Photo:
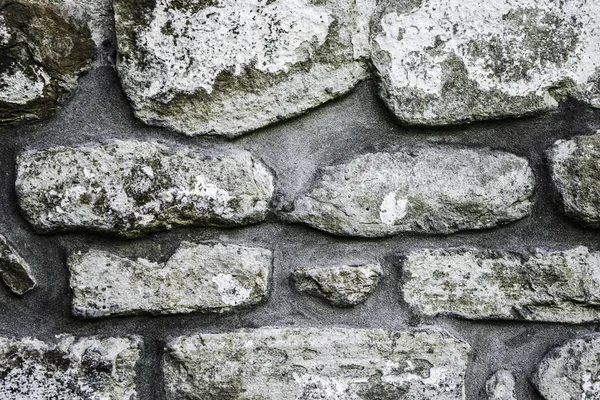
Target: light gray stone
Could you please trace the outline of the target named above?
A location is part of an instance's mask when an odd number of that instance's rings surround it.
[[[302,269],[293,272],[292,277],[293,284],[298,291],[306,293],[323,298],[335,306],[342,307],[349,307],[357,305],[364,302],[372,293],[376,288],[380,281],[382,276],[382,270],[380,264],[364,264],[360,265],[345,265],[326,267],[317,267]]]
[[[375,0],[201,0],[159,0],[155,1],[115,0],[116,28],[120,55],[118,68],[123,88],[133,107],[136,116],[148,124],[164,126],[189,135],[215,134],[232,137],[298,114],[347,92],[361,80],[369,76],[368,22],[375,5]]]
[[[565,213],[585,225],[591,227],[600,228],[600,130],[595,135],[577,137],[571,140],[558,140],[547,153],[550,160],[553,181],[560,195]]]
[[[382,330],[295,328],[265,328],[256,330],[220,334],[205,334],[180,337],[170,342],[166,351],[164,368],[166,399],[195,399],[212,400],[229,398],[240,400],[268,399],[273,400],[310,400],[325,399],[348,400],[368,399],[391,400],[451,400],[464,399],[463,383],[468,357],[469,346],[443,333],[434,331],[387,332]]]
[[[540,363],[536,372],[532,377],[532,381],[542,396],[547,400],[564,400],[568,399],[587,400],[595,400],[600,398],[600,382],[597,378],[600,374],[600,335],[593,334],[571,340],[549,351]]]
[[[115,140],[107,143],[74,148],[62,147],[45,150],[24,152],[18,157],[16,187],[19,204],[27,220],[41,233],[80,230],[107,232],[127,237],[133,237],[178,226],[232,226],[261,222],[266,216],[273,191],[273,179],[269,171],[246,151],[234,151],[216,154],[201,154],[185,148],[171,148],[157,143]]]
[[[134,400],[138,398],[135,385],[136,367],[140,354],[141,340],[135,337],[98,337],[76,338],[69,336],[59,336],[57,344],[48,344],[32,338],[16,339],[0,338],[0,397],[4,400],[33,400],[56,399],[81,400]]]
[[[470,319],[495,319],[576,323],[600,321],[600,252],[590,252],[584,246],[564,251],[554,251],[536,250],[527,254],[514,252],[468,249],[424,249],[408,253],[403,261],[402,288],[404,299],[413,308],[426,315],[448,314]]]
[[[164,314],[186,313],[197,311],[221,313],[259,303],[267,296],[269,279],[272,262],[272,253],[265,249],[210,243],[196,244],[184,242],[165,263],[151,262],[145,259],[129,260],[104,251],[92,250],[83,254],[75,254],[69,258],[70,284],[73,294],[73,314],[80,317],[89,318],[117,315],[129,315],[145,313]]]
[[[4,236],[0,234],[0,276],[4,282],[15,294],[22,295],[32,290],[37,285],[31,273],[31,269],[29,265],[17,252],[10,244]]]
[[[489,228],[522,218],[531,213],[534,176],[526,160],[512,154],[484,149],[463,149],[451,147],[422,147],[390,153],[376,153],[359,156],[344,164],[323,168],[310,188],[296,199],[293,211],[286,216],[293,221],[301,222],[325,231],[337,234],[368,237],[387,236],[407,231],[448,234],[459,230]]]
[[[499,370],[491,377],[490,377],[486,383],[486,390],[487,400],[517,400],[515,389],[515,379],[512,373],[507,370]]]
[[[408,1],[383,0],[373,22],[371,34],[372,58],[379,81],[381,98],[401,121],[412,124],[443,125],[487,119],[527,115],[557,108],[559,101],[566,96],[572,96],[594,107],[600,107],[600,66],[597,62],[600,51],[600,2],[581,0],[560,1],[550,0],[500,0],[496,1],[476,0],[469,1],[455,0]]]

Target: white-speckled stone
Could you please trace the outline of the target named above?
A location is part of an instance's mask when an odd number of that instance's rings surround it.
[[[463,383],[468,356],[469,346],[441,332],[428,331],[389,332],[381,330],[330,328],[326,329],[308,328],[264,328],[260,329],[221,334],[204,334],[180,337],[170,342],[165,356],[164,373],[167,399],[193,399],[213,400],[229,398],[239,400],[263,399],[268,400],[312,400],[325,399],[348,400],[370,399],[391,400],[464,400]]]
[[[487,380],[485,388],[486,390],[487,400],[517,400],[515,389],[515,379],[512,373],[507,370],[499,370]]]
[[[32,290],[37,285],[31,273],[31,268],[27,262],[23,259],[3,235],[0,235],[0,276],[4,282],[15,294],[22,295]]]
[[[396,116],[406,123],[439,125],[510,116],[521,116],[556,108],[559,100],[565,96],[572,96],[594,107],[600,107],[600,66],[597,61],[600,50],[600,2],[585,0],[493,0],[454,0],[406,1],[384,0],[380,5],[372,27],[372,59],[379,77],[381,97]]]
[[[130,260],[103,251],[93,250],[83,254],[75,254],[69,258],[70,284],[73,294],[73,314],[87,318],[102,317],[112,315],[130,315],[143,313],[164,314],[186,313],[197,311],[220,313],[260,303],[268,295],[268,285],[273,255],[269,250],[225,244],[195,244],[183,242],[166,263],[155,263],[141,258]]]

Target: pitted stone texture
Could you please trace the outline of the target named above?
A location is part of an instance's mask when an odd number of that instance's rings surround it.
[[[171,148],[157,143],[115,140],[101,145],[94,144],[79,148],[61,147],[47,150],[23,152],[17,159],[16,189],[19,203],[27,220],[41,233],[80,230],[107,232],[127,237],[135,237],[151,232],[187,225],[233,226],[261,222],[266,216],[273,191],[273,178],[264,166],[245,151],[234,151],[218,154],[200,154],[184,148]]]
[[[291,220],[304,223],[322,230],[336,234],[369,237],[382,237],[408,231],[447,234],[460,230],[488,228],[507,223],[527,216],[531,212],[534,181],[533,174],[526,160],[512,154],[482,149],[462,149],[451,147],[423,147],[391,153],[378,153],[362,155],[345,164],[323,168],[317,179],[309,190],[295,201],[294,210],[288,216]]]
[[[600,321],[600,252],[589,252],[584,246],[568,250],[551,252],[540,250],[525,254],[511,252],[469,249],[453,249],[419,250],[407,254],[403,263],[402,290],[405,302],[426,315],[451,314],[470,319],[496,319],[577,323]]]
[[[498,370],[486,383],[486,392],[487,400],[517,400],[515,389],[515,379],[512,373],[507,370]]]
[[[532,381],[542,396],[547,400],[563,400],[567,399],[592,400],[600,398],[600,383],[598,379],[600,372],[600,335],[594,334],[571,340],[564,344],[551,350],[540,363],[536,372],[532,377]]]
[[[469,346],[440,332],[432,331],[388,332],[382,330],[297,328],[291,329],[264,328],[256,330],[222,334],[206,334],[181,337],[174,340],[168,345],[164,366],[166,399],[225,399],[313,400],[320,399],[355,400],[364,399],[397,400],[451,400],[464,399],[463,383],[468,356]]]
[[[372,57],[379,78],[381,98],[401,121],[413,124],[441,125],[512,116],[522,116],[556,108],[560,99],[566,96],[572,96],[594,107],[600,107],[600,67],[597,62],[600,51],[600,5],[597,1],[579,0],[558,1],[550,0],[502,0],[490,2],[483,0],[466,1],[455,0],[407,1],[384,0],[380,5],[371,33]]]
[[[135,337],[131,338],[120,337],[104,338],[99,337],[77,338],[69,336],[60,336],[57,344],[48,344],[35,339],[26,338],[19,340],[0,337],[0,397],[4,400],[31,400],[54,399],[85,400],[137,400],[135,381],[136,373],[135,369],[140,355],[141,340]]]
[[[548,156],[550,160],[553,181],[561,197],[565,213],[588,227],[600,228],[600,131],[594,135],[577,137],[571,140],[558,140],[548,152]]]
[[[94,53],[94,44],[87,29],[69,20],[55,7],[31,1],[16,1],[0,0],[0,123],[14,123],[44,119],[54,114],[58,108],[78,88],[78,76],[84,73],[90,67]]]
[[[346,265],[327,267],[318,267],[302,269],[293,272],[292,277],[293,284],[298,291],[306,293],[323,298],[333,305],[340,307],[349,307],[357,305],[364,302],[373,293],[380,281],[382,276],[382,270],[380,264],[363,264],[361,265]]]
[[[29,265],[17,252],[9,243],[3,235],[0,235],[0,276],[4,282],[14,294],[22,295],[33,289],[37,285],[31,273],[31,269]]]
[[[195,244],[184,242],[165,264],[160,264],[143,259],[131,260],[102,251],[96,250],[71,256],[68,261],[70,273],[70,285],[73,292],[73,315],[90,318],[114,315],[129,315],[145,313],[164,314],[186,313],[197,311],[220,313],[259,303],[266,297],[272,260],[272,253],[267,249],[218,244]]]
[[[209,134],[235,136],[298,114],[347,92],[361,80],[369,76],[368,22],[375,7],[375,0],[250,0],[246,1],[228,0],[161,0],[140,3],[134,0],[116,0],[114,4],[119,52],[118,68],[122,84],[137,117],[148,124],[164,126],[189,135]]]

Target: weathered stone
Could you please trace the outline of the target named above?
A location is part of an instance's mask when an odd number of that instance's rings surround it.
[[[209,0],[162,0],[141,2],[134,0],[115,0],[116,27],[119,50],[118,68],[123,88],[133,107],[136,116],[146,123],[167,127],[189,135],[209,134],[235,136],[261,127],[273,122],[296,115],[349,91],[359,81],[369,76],[368,22],[375,5],[375,0]]]
[[[307,400],[326,399],[351,400],[358,399],[403,400],[453,400],[464,399],[463,385],[469,346],[440,332],[432,331],[388,332],[382,330],[297,328],[291,329],[264,328],[256,330],[222,334],[203,334],[177,338],[168,345],[164,367],[166,399],[235,399],[239,400],[262,399],[280,400],[299,399]]]
[[[483,0],[466,1],[456,0],[407,1],[383,0],[373,22],[371,34],[372,59],[379,79],[381,97],[394,114],[402,121],[413,124],[443,125],[485,119],[527,115],[557,108],[559,100],[567,96],[572,96],[594,107],[600,107],[600,67],[597,62],[600,51],[600,3],[596,1],[576,0],[557,2],[553,0],[500,0],[491,2]]]
[[[36,283],[32,276],[30,266],[16,251],[8,242],[6,238],[2,235],[0,235],[0,276],[6,285],[15,293],[19,295],[23,295],[33,289],[36,285]]]
[[[50,399],[87,400],[92,399],[129,400],[138,399],[135,384],[136,373],[135,368],[140,354],[141,340],[135,337],[131,338],[117,337],[109,338],[91,337],[78,339],[70,336],[60,336],[57,344],[48,344],[35,339],[26,338],[19,340],[0,337],[0,397],[4,400],[35,400]]]
[[[568,250],[551,252],[538,249],[528,254],[512,252],[469,249],[452,249],[420,250],[408,253],[403,262],[403,289],[404,301],[425,315],[449,314],[471,319],[498,319],[576,323],[600,321],[600,252],[589,252],[584,246]]]
[[[235,151],[219,154],[200,154],[187,149],[171,148],[157,143],[115,140],[101,145],[94,144],[76,148],[62,147],[39,151],[27,151],[18,156],[16,186],[19,203],[27,220],[41,233],[78,230],[91,230],[132,237],[177,226],[194,225],[229,226],[255,223],[265,219],[273,191],[273,178],[266,168],[246,151]]]
[[[372,293],[380,282],[382,274],[382,270],[380,264],[365,264],[361,265],[347,265],[328,267],[320,267],[301,269],[293,272],[292,277],[295,288],[299,291],[323,298],[332,304],[339,307],[349,307],[357,305],[364,302]]]
[[[220,313],[259,303],[266,297],[272,260],[272,253],[267,249],[218,244],[195,244],[184,242],[166,263],[155,263],[144,259],[130,260],[103,251],[93,250],[83,254],[75,254],[69,258],[70,284],[73,294],[73,315],[90,318],[114,315],[129,315],[145,313],[164,314],[186,313],[197,311]]]
[[[600,374],[600,335],[594,334],[571,340],[564,344],[551,350],[540,363],[536,372],[532,377],[532,381],[542,396],[547,400],[563,400],[567,399],[592,400],[600,398],[600,382],[597,378]]]
[[[577,137],[571,140],[558,140],[548,152],[551,165],[552,178],[562,200],[564,211],[572,217],[587,226],[596,228],[600,228],[600,131],[594,135]]]
[[[24,121],[45,119],[55,113],[60,104],[67,100],[78,86],[78,77],[90,67],[94,52],[94,45],[88,30],[65,18],[56,8],[49,4],[43,4],[31,1],[16,1],[0,0],[0,123],[15,123]]]
[[[322,230],[337,234],[370,237],[380,237],[407,231],[448,234],[459,230],[489,228],[525,217],[531,212],[534,181],[533,174],[526,160],[508,153],[479,149],[462,149],[451,147],[423,147],[391,153],[377,153],[360,156],[347,163],[324,168],[310,189],[295,201],[294,210],[288,216],[292,221],[302,222]]]
[[[512,373],[507,370],[498,370],[486,383],[486,390],[487,400],[517,400],[515,389],[515,379]]]

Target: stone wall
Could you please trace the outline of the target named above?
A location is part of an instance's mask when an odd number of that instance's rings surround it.
[[[0,0],[0,206],[3,216],[0,220],[0,399],[470,399],[596,399],[600,397],[600,53],[600,4],[590,1],[337,0],[81,0]]]

